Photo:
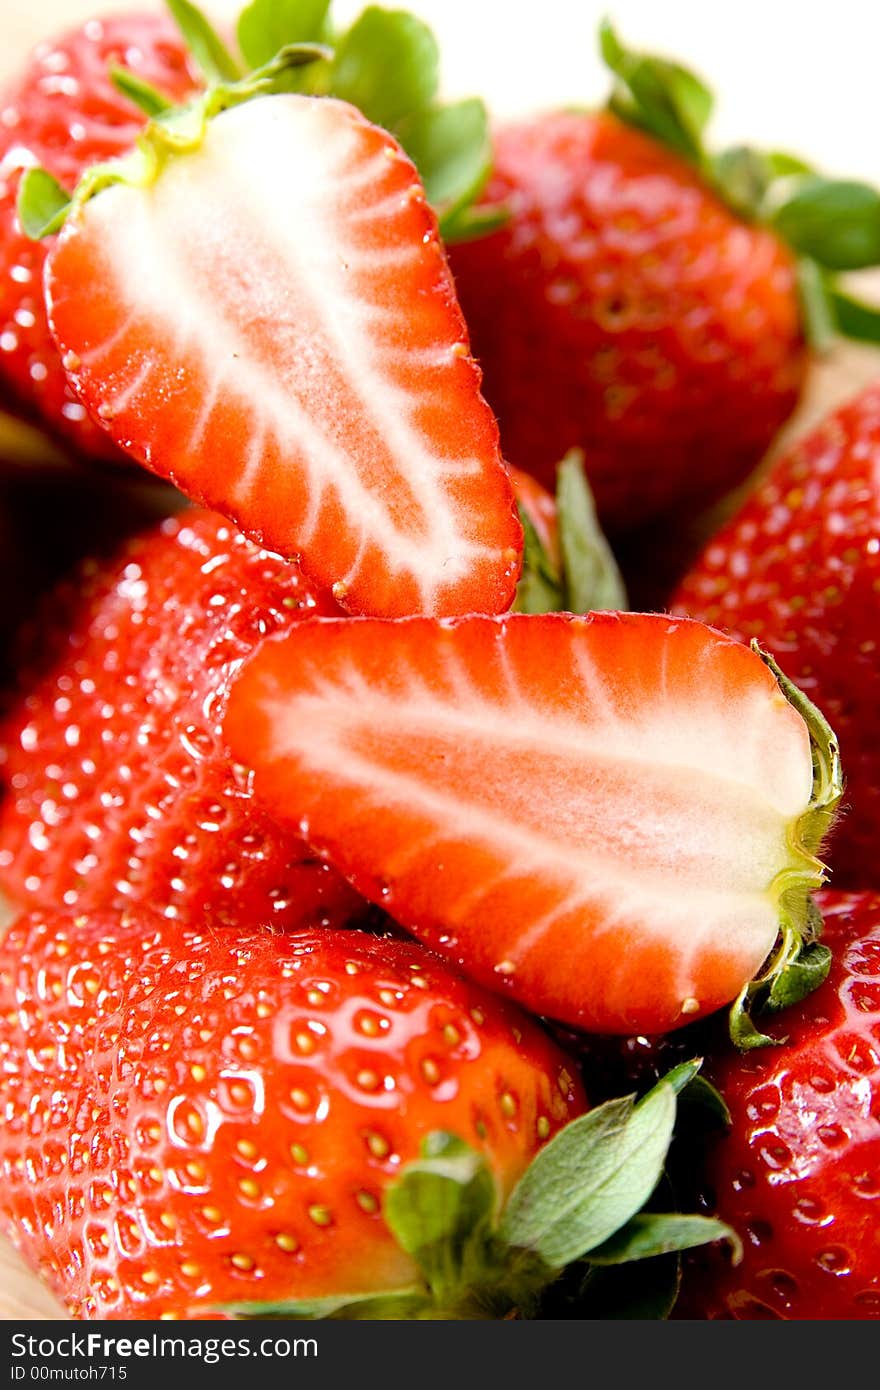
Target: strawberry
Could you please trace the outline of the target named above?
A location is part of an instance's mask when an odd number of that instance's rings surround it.
[[[880,886],[875,848],[880,826],[880,749],[877,716],[880,700],[877,636],[880,623],[880,384],[874,384],[827,419],[782,455],[736,516],[713,537],[672,598],[674,608],[748,639],[757,639],[777,657],[789,674],[826,712],[840,738],[847,779],[845,804],[850,808],[835,830],[832,849],[835,882],[852,887]]]
[[[95,426],[69,385],[48,328],[40,281],[47,250],[24,236],[15,207],[22,170],[43,164],[62,184],[74,186],[88,166],[127,153],[146,121],[142,112],[112,83],[111,65],[126,65],[138,78],[156,86],[171,100],[186,100],[196,85],[196,73],[172,21],[160,15],[134,13],[94,20],[38,47],[20,75],[0,94],[0,377],[27,406],[39,412],[51,427],[87,454],[116,454],[103,432]]]
[[[821,179],[792,159],[737,149],[713,158],[701,139],[713,100],[701,82],[676,64],[626,51],[607,24],[602,29],[602,53],[618,79],[610,110],[556,110],[503,125],[495,134],[493,172],[483,206],[508,215],[488,236],[454,247],[451,256],[457,287],[508,460],[546,482],[561,455],[574,446],[582,447],[603,525],[614,535],[653,518],[685,520],[727,492],[751,472],[800,397],[807,363],[804,338],[833,316],[846,333],[876,335],[876,317],[859,325],[852,302],[832,288],[825,271],[880,262],[880,197],[862,185]]]
[[[152,123],[130,176],[78,204],[46,260],[46,293],[51,325],[77,392],[131,455],[198,501],[216,507],[271,550],[300,557],[305,571],[349,609],[388,615],[502,610],[512,601],[522,542],[493,416],[484,402],[433,215],[414,167],[391,136],[336,99],[280,94],[258,96],[201,123],[191,139],[158,120]],[[215,88],[206,102],[241,100],[236,90]]]
[[[332,599],[313,590],[296,567],[258,549],[216,514],[189,512],[133,538],[108,563],[87,565],[76,581],[55,591],[38,621],[37,651],[19,675],[23,690],[6,719],[1,747],[8,794],[0,806],[0,884],[15,900],[76,910],[142,901],[173,918],[206,911],[220,924],[251,915],[289,927],[318,916],[344,920],[360,901],[336,875],[314,859],[296,832],[280,831],[254,804],[248,780],[227,758],[218,733],[232,676],[240,662],[268,632],[284,630],[313,614],[339,612]]]
[[[840,789],[833,737],[816,712],[754,652],[699,624],[659,615],[609,614],[430,620],[317,620],[262,646],[233,684],[223,730],[235,758],[253,771],[255,794],[269,812],[296,826],[361,892],[480,981],[508,992],[533,1011],[594,1032],[665,1032],[735,1000],[783,936],[762,983],[779,1000],[810,915],[809,896],[823,876],[816,854]],[[734,1026],[745,1027],[738,1005]]]
[[[874,1214],[880,1190],[880,898],[875,893],[822,893],[827,934],[835,952],[828,979],[788,1020],[788,1037],[782,1045],[746,1055],[717,1054],[710,1066],[730,1110],[730,1132],[711,1146],[704,1165],[709,1204],[739,1231],[744,1243],[743,1261],[733,1268],[720,1252],[696,1260],[686,1281],[681,1315],[695,1318],[851,1320],[880,1318],[880,1246]]]
[[[682,1068],[634,1107],[632,1096],[590,1112],[565,1056],[531,1019],[451,972],[418,946],[354,931],[277,934],[256,926],[225,934],[131,910],[126,916],[33,914],[11,927],[0,945],[0,1039],[3,1054],[0,1212],[4,1227],[77,1317],[102,1319],[198,1316],[231,1304],[243,1315],[395,1317],[496,1316],[532,1310],[538,1293],[570,1259],[591,1251],[606,1264],[633,1257],[627,1236],[671,1250],[727,1233],[718,1222],[679,1217],[673,1244],[663,1215],[630,1220],[650,1196],[661,1174],[675,1116],[675,1094],[695,1070]]]

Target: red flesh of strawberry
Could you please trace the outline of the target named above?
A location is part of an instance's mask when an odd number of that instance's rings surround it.
[[[808,730],[758,655],[701,625],[659,616],[596,614],[400,622],[320,621],[264,646],[233,686],[224,730],[237,759],[254,770],[255,795],[281,819],[294,807],[301,832],[365,894],[468,972],[539,1012],[596,1032],[664,1032],[731,1001],[759,967],[776,940],[783,871],[814,876],[798,843],[798,824],[811,802],[812,764]]]
[[[414,167],[393,139],[344,102],[291,95],[256,98],[211,120],[199,149],[171,159],[149,189],[120,185],[106,189],[73,214],[49,257],[46,286],[52,328],[77,391],[120,445],[195,500],[217,507],[268,548],[300,559],[306,572],[351,611],[390,615],[504,610],[513,599],[523,543],[510,484],[498,453],[497,425],[484,399],[433,215]]]

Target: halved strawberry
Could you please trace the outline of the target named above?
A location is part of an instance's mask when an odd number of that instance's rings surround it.
[[[295,806],[298,829],[369,897],[383,904],[401,923],[483,982],[507,991],[533,1010],[596,1032],[664,1032],[736,999],[783,936],[761,982],[775,1004],[791,996],[794,979],[822,964],[810,950],[799,956],[802,937],[810,934],[810,893],[823,879],[817,851],[840,791],[835,744],[823,720],[757,653],[698,623],[658,615],[608,614],[395,621],[319,620],[261,648],[233,685],[224,727],[235,757],[254,771],[256,795],[283,820]],[[734,1020],[739,1041],[756,1042],[737,1009]]]
[[[305,570],[351,611],[388,615],[503,611],[514,597],[522,540],[493,416],[479,392],[480,381],[436,225],[414,166],[394,139],[343,101],[290,94],[260,95],[206,120],[214,106],[242,98],[212,90],[199,110],[153,121],[131,165],[93,173],[47,260],[46,290],[50,322],[71,379],[84,402],[129,453],[194,499],[218,508],[269,549],[300,560]]]

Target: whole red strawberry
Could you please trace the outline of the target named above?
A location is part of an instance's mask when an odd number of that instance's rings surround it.
[[[229,761],[218,733],[232,676],[245,656],[269,633],[284,631],[310,615],[337,613],[333,600],[308,586],[297,567],[257,548],[215,513],[188,512],[133,539],[108,564],[90,566],[53,596],[40,620],[32,670],[19,672],[23,690],[3,729],[2,760],[8,793],[0,808],[0,884],[15,900],[78,909],[142,901],[174,918],[203,909],[220,923],[250,914],[285,925],[348,914],[359,901],[337,875],[315,860],[295,832],[282,831],[252,803],[250,778]]]
[[[505,453],[511,462],[548,482],[558,459],[572,446],[582,446],[603,523],[617,531],[659,514],[698,510],[734,486],[754,467],[796,402],[804,377],[805,360],[793,258],[774,234],[739,219],[680,156],[610,113],[558,112],[518,122],[496,132],[494,173],[485,197],[509,207],[510,221],[490,236],[452,248],[452,265],[475,352],[483,368],[485,392],[499,419]]]
[[[786,1017],[788,1040],[781,1046],[713,1058],[709,1070],[730,1108],[731,1130],[709,1149],[705,1171],[709,1205],[738,1231],[745,1245],[743,1260],[734,1267],[721,1251],[694,1257],[679,1312],[684,1316],[705,1318],[847,1320],[880,1318],[880,1237],[877,1220],[880,1189],[880,897],[870,893],[822,893],[827,939],[834,952],[828,981]]]
[[[782,457],[735,517],[711,541],[672,599],[675,609],[722,628],[746,641],[754,639],[774,654],[789,676],[822,708],[839,737],[846,784],[842,815],[828,852],[836,883],[857,887],[880,885],[876,848],[880,825],[880,535],[880,382],[834,413]]]
[[[22,401],[86,453],[117,455],[102,431],[94,425],[69,385],[48,328],[42,293],[42,270],[47,248],[28,239],[22,232],[16,208],[21,171],[37,164],[46,167],[63,186],[73,188],[86,167],[128,152],[145,123],[145,114],[111,82],[111,65],[123,66],[173,100],[184,100],[196,86],[196,75],[176,27],[168,16],[134,13],[96,20],[40,45],[19,77],[0,95],[0,376]]]
[[[806,340],[820,342],[836,329],[852,336],[877,337],[876,315],[838,289],[834,274],[880,261],[876,224],[877,194],[865,185],[822,177],[791,156],[738,147],[715,154],[703,141],[714,99],[698,77],[672,61],[627,50],[606,21],[600,29],[601,51],[616,80],[607,111],[551,111],[502,127],[495,134],[493,175],[484,196],[482,230],[491,234],[451,249],[457,286],[509,461],[546,481],[566,450],[581,447],[604,526],[615,534],[661,516],[685,524],[751,473],[798,399],[807,365]]]
[[[361,1295],[409,1289],[418,1279],[418,1264],[393,1238],[381,1212],[384,1191],[433,1130],[452,1134],[486,1156],[500,1199],[507,1196],[538,1147],[586,1104],[564,1056],[526,1016],[461,979],[421,948],[356,932],[301,932],[285,935],[243,925],[235,934],[169,923],[136,910],[125,919],[103,912],[86,920],[36,914],[11,928],[0,950],[0,1035],[4,1047],[1,1209],[3,1226],[76,1317],[93,1318],[188,1316],[223,1303]]]

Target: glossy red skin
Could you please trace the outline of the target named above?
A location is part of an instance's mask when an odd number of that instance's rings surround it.
[[[231,680],[240,663],[268,633],[283,631],[313,614],[338,614],[334,600],[309,586],[296,566],[258,549],[215,513],[187,512],[132,539],[104,566],[87,565],[76,581],[61,586],[46,606],[27,669],[19,672],[23,693],[6,718],[0,742],[0,767],[9,793],[0,805],[0,888],[25,905],[81,910],[143,902],[173,918],[205,912],[218,924],[257,919],[288,927],[315,920],[344,921],[363,904],[337,874],[315,859],[294,831],[282,831],[253,805],[249,779],[229,761],[219,734]]]
[[[484,391],[499,420],[506,459],[551,486],[555,466],[569,448],[581,445],[603,524],[611,531],[622,531],[655,516],[694,513],[728,491],[753,469],[798,400],[806,364],[792,256],[771,233],[737,219],[685,163],[657,142],[606,113],[558,112],[510,125],[496,132],[494,173],[484,197],[507,203],[512,215],[506,227],[489,237],[451,247],[450,256],[475,353],[484,371]]]
[[[85,921],[49,914],[20,919],[0,946],[0,1039],[3,1054],[0,1213],[6,1231],[77,1317],[105,1319],[198,1315],[216,1304],[391,1289],[413,1282],[414,1266],[396,1245],[380,1213],[382,1192],[433,1129],[452,1132],[487,1154],[501,1194],[507,1193],[545,1139],[587,1106],[566,1057],[530,1018],[460,978],[422,947],[353,931],[280,934],[246,924],[230,935],[131,912],[127,920],[103,912]]]
[[[706,1163],[707,1205],[740,1232],[744,1245],[743,1261],[735,1268],[719,1247],[691,1256],[677,1317],[731,1319],[880,1320],[880,895],[826,891],[819,897],[834,958],[828,980],[805,1001],[779,1018],[789,1039],[782,1045],[741,1055],[720,1051],[707,1062],[707,1074],[720,1088],[731,1111],[732,1131],[709,1147]]]
[[[86,454],[123,458],[89,416],[68,382],[49,331],[42,293],[42,269],[52,237],[43,243],[33,243],[21,232],[16,206],[21,167],[36,163],[43,166],[71,191],[89,165],[127,153],[145,123],[146,116],[114,87],[107,73],[111,64],[126,67],[177,102],[189,96],[199,83],[178,30],[167,15],[134,13],[94,20],[38,47],[21,73],[0,95],[0,377],[26,406],[39,412],[50,426]]]
[[[830,417],[783,456],[733,520],[714,537],[672,598],[672,608],[724,629],[745,641],[755,638],[774,655],[788,676],[820,707],[839,738],[846,784],[842,813],[827,849],[835,885],[857,888],[880,886],[877,839],[880,834],[880,471],[880,384],[873,385]]]

